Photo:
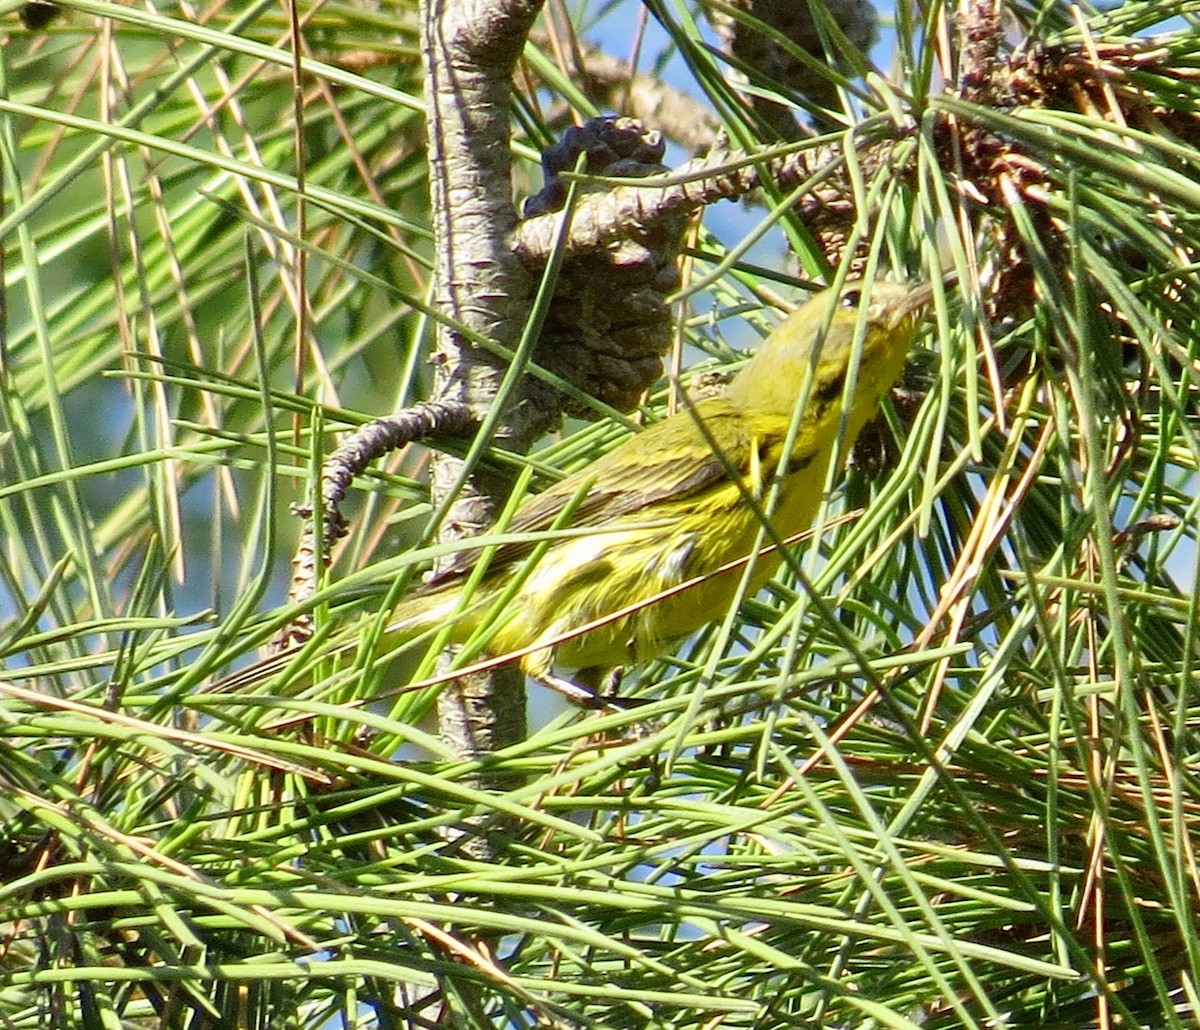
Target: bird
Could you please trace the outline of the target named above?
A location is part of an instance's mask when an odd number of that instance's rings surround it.
[[[739,593],[744,566],[751,561],[750,594],[770,579],[783,557],[778,546],[763,546],[763,507],[776,487],[768,515],[776,544],[808,528],[819,507],[835,453],[843,461],[900,374],[932,295],[932,284],[856,280],[814,294],[776,327],[721,392],[695,402],[635,434],[603,456],[523,502],[504,529],[505,535],[538,534],[541,541],[502,542],[492,549],[485,572],[468,587],[481,550],[459,550],[426,583],[398,602],[379,643],[390,649],[439,627],[448,627],[449,643],[465,643],[484,626],[490,632],[483,649],[491,656],[516,655],[525,675],[587,706],[607,703],[596,687],[607,671],[646,662],[723,614]],[[224,685],[257,682],[288,665],[294,655],[286,650],[234,675]],[[559,667],[579,670],[572,679],[558,673]]]

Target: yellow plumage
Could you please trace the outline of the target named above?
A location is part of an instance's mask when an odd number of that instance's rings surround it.
[[[741,569],[713,574],[752,552],[762,524],[745,494],[762,503],[782,464],[782,486],[770,519],[780,538],[805,530],[818,509],[838,436],[857,337],[862,342],[839,453],[845,455],[898,376],[931,293],[930,286],[854,283],[815,295],[779,325],[724,391],[640,432],[603,457],[521,505],[505,532],[517,534],[550,531],[566,507],[576,505],[566,525],[596,531],[552,541],[499,614],[486,650],[495,656],[526,650],[520,665],[528,675],[583,700],[588,692],[553,673],[554,664],[583,669],[606,668],[641,662],[725,612],[740,585]],[[391,646],[453,620],[452,640],[466,642],[511,584],[533,549],[533,544],[501,545],[467,605],[460,603],[463,585],[480,552],[464,551],[435,580],[400,603],[384,639]],[[701,576],[707,579],[573,637],[580,628]],[[755,559],[753,587],[763,584],[778,566],[781,556],[773,551]],[[789,453],[783,453],[796,406],[807,398]]]

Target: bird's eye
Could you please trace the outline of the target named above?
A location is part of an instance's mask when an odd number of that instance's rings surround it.
[[[863,298],[861,290],[850,290],[843,294],[840,302],[843,307],[850,309],[856,309]]]

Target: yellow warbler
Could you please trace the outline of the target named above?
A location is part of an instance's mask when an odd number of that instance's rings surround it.
[[[819,506],[840,427],[844,425],[839,454],[845,455],[900,373],[932,287],[924,285],[854,282],[813,296],[774,330],[724,391],[645,429],[596,461],[521,505],[505,531],[514,534],[569,529],[572,535],[552,538],[530,570],[521,567],[536,546],[530,543],[501,544],[468,600],[462,591],[479,551],[462,551],[433,580],[401,602],[383,640],[393,646],[440,626],[451,626],[451,639],[462,644],[485,622],[494,630],[486,646],[493,656],[521,652],[520,666],[527,675],[586,703],[594,693],[553,673],[556,664],[591,672],[641,662],[724,613],[738,589],[742,570],[735,565],[753,551],[763,523],[748,497],[763,505],[777,476],[781,485],[769,518],[780,539],[806,529]],[[780,563],[774,547],[755,557],[751,588],[761,587]],[[845,388],[854,361],[856,336],[861,337],[860,360],[850,395]],[[806,402],[789,450],[784,450],[797,403]],[[254,678],[280,665],[285,654],[249,671]]]

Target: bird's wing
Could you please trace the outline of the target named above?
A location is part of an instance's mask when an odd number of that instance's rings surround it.
[[[750,466],[752,452],[760,450],[764,441],[753,441],[743,416],[722,397],[712,397],[698,403],[695,414],[703,419],[712,437],[721,443],[722,456],[717,456],[692,417],[685,412],[647,428],[634,439],[642,460],[631,460],[628,442],[522,504],[505,531],[510,534],[550,530],[566,505],[576,505],[568,525],[574,529],[605,525],[621,517],[644,512],[648,521],[654,520],[656,507],[690,496],[727,477],[729,466],[744,474]],[[478,550],[462,551],[428,583],[437,586],[470,570],[478,558]],[[528,556],[535,543],[503,544],[491,558],[492,567],[499,568]]]

